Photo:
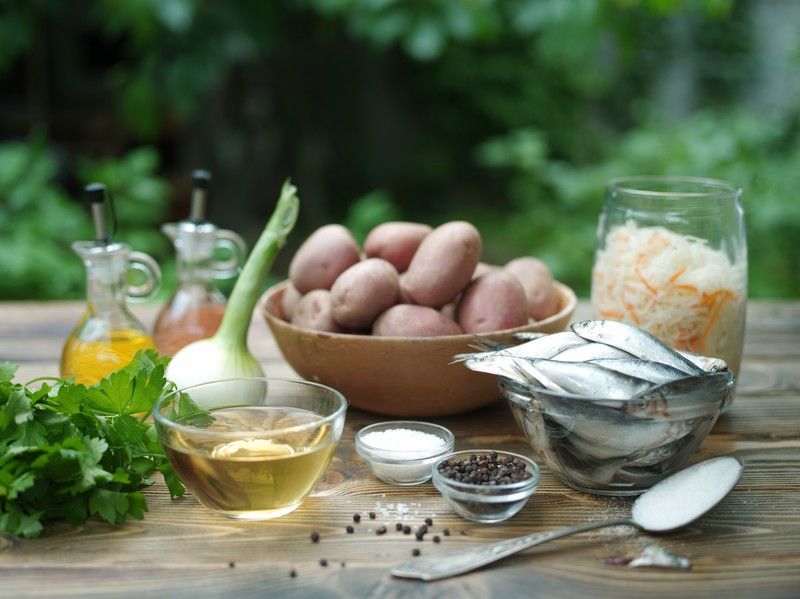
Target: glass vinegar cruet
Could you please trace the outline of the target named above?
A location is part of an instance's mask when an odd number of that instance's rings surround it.
[[[132,250],[124,243],[112,242],[107,232],[106,211],[112,207],[106,200],[106,187],[95,182],[85,188],[91,206],[95,230],[95,241],[75,241],[71,247],[83,261],[86,269],[87,293],[87,310],[67,339],[62,352],[60,368],[62,377],[74,377],[77,383],[91,385],[128,364],[139,350],[155,347],[154,341],[145,328],[128,309],[126,301],[143,300],[153,295],[159,287],[161,275],[158,264],[149,255]],[[134,285],[127,282],[128,271],[137,271],[142,282]]]
[[[179,283],[178,287],[157,318],[154,330],[154,337],[159,353],[172,356],[184,346],[194,341],[211,337],[219,328],[226,306],[225,296],[214,286],[214,280],[235,277],[247,253],[246,245],[239,235],[231,231],[220,229],[205,219],[208,187],[211,177],[207,171],[198,170],[193,173],[193,186],[190,219],[163,225],[162,230],[172,241],[176,250]],[[217,249],[227,253],[228,257],[222,260],[215,260],[214,256]]]

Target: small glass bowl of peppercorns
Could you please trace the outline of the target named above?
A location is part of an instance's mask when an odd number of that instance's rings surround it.
[[[492,523],[506,520],[520,511],[538,487],[540,472],[537,464],[528,458],[516,453],[488,450],[455,451],[434,463],[432,481],[457,514],[469,520],[484,523]]]

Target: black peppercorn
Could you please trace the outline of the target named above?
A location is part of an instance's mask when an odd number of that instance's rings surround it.
[[[412,555],[415,556],[419,556],[421,552],[420,551],[418,548],[414,548],[412,551]]]
[[[445,478],[470,484],[493,486],[500,484],[509,484],[526,480],[532,477],[525,464],[518,458],[510,456],[499,457],[496,451],[481,455],[471,454],[468,459],[454,460],[449,460],[439,465],[438,470]]]
[[[397,531],[401,531],[403,530],[403,526],[402,523],[398,522],[398,524],[397,522],[395,528]]]
[[[425,524],[429,526],[431,526],[433,525],[433,521],[432,518],[429,517],[425,519]]]
[[[329,566],[328,565],[328,563],[327,559],[323,558],[319,560],[319,562],[320,566],[325,567]]]
[[[354,530],[353,526],[349,525],[346,526],[346,531],[348,534],[352,534],[354,531]]]
[[[386,533],[387,532],[387,528],[385,526],[381,526],[376,530],[376,534],[378,535],[382,535]]]
[[[440,537],[438,535],[434,535],[432,540],[433,540],[434,543],[440,543]]]
[[[320,539],[320,536],[318,532],[312,532],[310,536],[312,543],[318,543]]]
[[[376,518],[376,515],[374,511],[370,511],[369,513],[369,517],[372,521],[373,520]]]
[[[359,523],[361,520],[361,516],[359,513],[355,513],[353,516],[353,520],[355,523]]]

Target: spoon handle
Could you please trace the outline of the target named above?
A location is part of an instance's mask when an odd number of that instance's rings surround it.
[[[598,522],[591,522],[547,532],[537,533],[505,540],[462,551],[422,558],[418,557],[412,558],[392,569],[391,574],[396,577],[411,578],[429,581],[445,578],[468,572],[506,557],[528,548],[551,540],[586,531],[620,525],[634,525],[628,518]]]

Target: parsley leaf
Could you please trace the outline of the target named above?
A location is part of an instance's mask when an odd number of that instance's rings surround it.
[[[19,366],[10,362],[0,362],[0,381],[9,382],[12,380],[15,373]]]
[[[149,477],[155,471],[161,472],[172,497],[183,495],[184,489],[167,460],[153,426],[145,421],[159,397],[174,390],[164,375],[168,359],[149,351],[139,352],[130,364],[90,387],[63,380],[33,389],[12,382],[17,366],[0,362],[0,530],[26,537],[38,537],[48,521],[60,518],[77,525],[93,515],[113,524],[123,523],[128,516],[141,520],[147,510],[146,498],[138,489],[153,482]],[[207,421],[209,415],[187,397],[178,395],[177,412],[196,423]]]

